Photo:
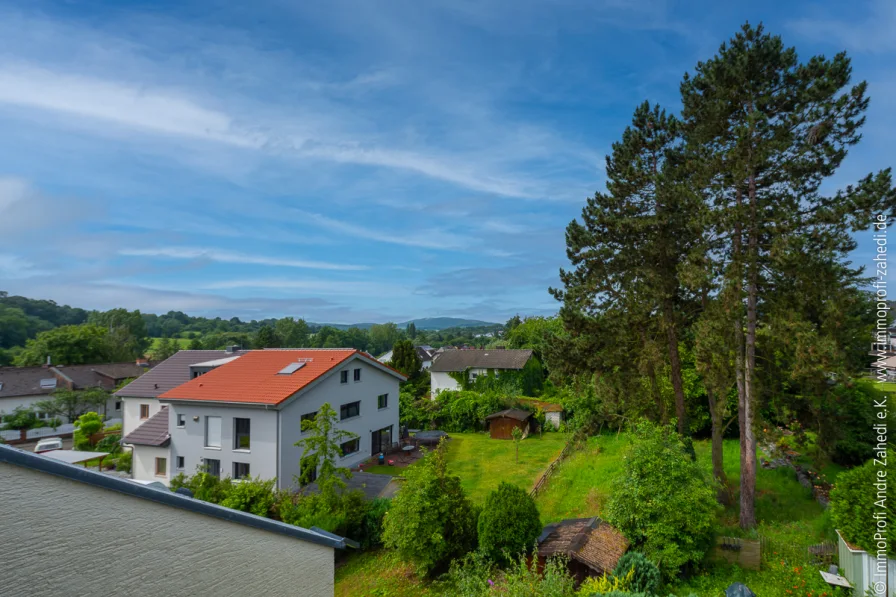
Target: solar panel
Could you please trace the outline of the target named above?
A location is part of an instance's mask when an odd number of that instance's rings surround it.
[[[297,371],[305,366],[306,362],[295,362],[289,364],[277,373],[283,375],[289,375]]]

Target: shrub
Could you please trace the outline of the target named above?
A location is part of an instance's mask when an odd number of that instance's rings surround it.
[[[96,448],[100,451],[107,452],[114,455],[121,451],[121,443],[120,445],[121,435],[107,435],[97,443]]]
[[[357,539],[361,544],[362,548],[366,549],[377,546],[382,544],[383,525],[385,516],[391,505],[391,500],[383,498],[378,498],[366,504],[366,509],[364,513],[361,529],[361,533]]]
[[[110,432],[113,431],[122,431],[123,427],[121,423],[115,423],[117,424],[109,425],[104,427],[104,431]]]
[[[483,509],[479,517],[477,526],[480,551],[496,562],[506,562],[508,557],[515,557],[521,553],[528,552],[535,543],[542,530],[539,513],[534,500],[526,491],[512,484],[501,482],[498,488],[487,496]]]
[[[76,450],[89,450],[92,446],[90,442],[90,437],[103,429],[103,422],[102,418],[98,413],[92,412],[86,412],[77,419],[74,424],[75,428],[73,436],[73,443]]]
[[[628,578],[628,589],[635,592],[642,592],[650,594],[657,593],[661,583],[661,574],[659,568],[642,554],[637,552],[628,552],[622,556],[613,572],[614,577]]]
[[[386,546],[397,550],[403,558],[415,564],[419,571],[426,574],[473,549],[476,544],[477,509],[465,495],[458,477],[448,475],[442,445],[437,449],[426,454],[421,462],[413,467],[408,467],[405,472],[406,482],[392,502],[392,506],[385,517],[383,540]]]
[[[478,392],[462,390],[464,391],[441,391],[436,398],[438,409],[435,418],[439,427],[447,431],[473,431],[482,429],[482,423],[486,416],[507,407],[505,400],[494,393],[483,394]]]
[[[5,429],[16,430],[29,429],[42,426],[34,409],[20,406],[14,409],[11,415],[6,415],[3,419]]]
[[[181,487],[185,487],[192,492],[194,498],[212,503],[219,504],[229,495],[232,485],[231,479],[228,477],[221,479],[205,472],[200,472],[188,478],[182,472],[171,479],[170,488],[173,491]]]
[[[242,479],[236,483],[232,483],[230,490],[219,503],[222,506],[246,512],[265,517],[269,516],[270,512],[275,501],[275,496],[273,491],[274,485],[274,479],[265,481],[259,478]]]
[[[568,572],[566,559],[562,558],[550,558],[540,573],[537,558],[532,558],[529,564],[525,556],[520,556],[515,566],[506,571],[503,581],[500,586],[504,593],[517,597],[573,597],[574,593],[575,582]]]
[[[116,470],[125,472],[130,473],[132,466],[132,450],[123,450],[118,457],[116,463]]]
[[[612,496],[608,505],[608,520],[623,532],[635,547],[658,565],[663,574],[670,577],[676,574],[682,566],[699,562],[712,542],[715,521],[720,507],[716,501],[715,488],[698,464],[687,455],[684,446],[673,429],[645,422],[636,425],[634,432],[635,440],[625,457],[624,473],[615,484]]]
[[[831,519],[835,527],[841,534],[845,540],[873,554],[877,553],[877,543],[874,538],[875,529],[875,514],[883,509],[880,502],[876,503],[880,497],[875,482],[891,482],[896,476],[896,467],[887,458],[887,468],[880,466],[873,459],[861,466],[842,473],[838,476],[836,485],[830,495],[830,505]],[[896,508],[893,504],[893,500],[886,500],[887,518],[891,521],[896,520]],[[888,552],[891,557],[896,555],[896,542],[888,541]]]

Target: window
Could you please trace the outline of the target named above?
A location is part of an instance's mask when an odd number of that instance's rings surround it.
[[[116,401],[115,404],[115,411],[121,411],[121,401]]]
[[[167,458],[157,457],[155,460],[155,476],[165,476],[167,473]]]
[[[344,370],[340,372],[340,383],[344,384],[348,383],[348,370]]]
[[[360,449],[360,444],[358,438],[345,442],[341,444],[342,455],[345,456],[358,452]]]
[[[300,422],[301,428],[304,432],[305,427],[304,422],[307,421],[313,422],[317,415],[317,411],[301,415]]]
[[[221,417],[217,416],[206,416],[205,441],[205,447],[217,448],[221,448]]]
[[[355,368],[354,371],[354,381],[357,382],[361,381],[361,369],[359,368]]]
[[[233,479],[239,479],[248,478],[250,475],[250,467],[249,463],[233,462]]]
[[[388,393],[386,394],[382,394],[377,397],[378,409],[383,409],[388,407]]]
[[[41,379],[39,383],[41,389],[52,389],[56,388],[57,382],[56,378],[49,378],[45,379]]]
[[[149,417],[149,405],[147,404],[141,404],[140,407],[140,418],[141,420],[150,418]]]
[[[205,469],[208,474],[215,477],[220,478],[220,460],[216,459],[205,459]]]
[[[176,419],[176,423],[177,427],[181,428],[185,427],[185,415],[181,414],[178,414]]]
[[[177,469],[182,471],[185,467],[185,457],[181,456],[177,456]]]
[[[341,405],[340,410],[340,420],[344,420],[352,417],[359,416],[360,412],[360,402],[353,402],[347,404]]]
[[[250,419],[246,418],[234,418],[234,450],[250,450]]]

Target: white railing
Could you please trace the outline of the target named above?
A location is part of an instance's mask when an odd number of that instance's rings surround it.
[[[20,430],[0,430],[0,438],[6,441],[14,441],[20,439]]]

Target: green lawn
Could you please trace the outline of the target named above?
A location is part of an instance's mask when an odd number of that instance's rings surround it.
[[[492,440],[486,433],[449,433],[451,439],[447,442],[446,459],[450,472],[460,477],[463,488],[473,500],[481,501],[504,480],[529,491],[547,467],[559,454],[566,442],[566,435],[558,433],[546,433],[540,438],[536,435],[521,441],[519,452],[519,464],[515,460],[515,443],[510,440]],[[368,472],[383,474],[400,475],[404,469],[397,467],[375,465],[363,468]]]
[[[896,392],[896,382],[878,382],[877,385],[882,391],[887,392]]]

